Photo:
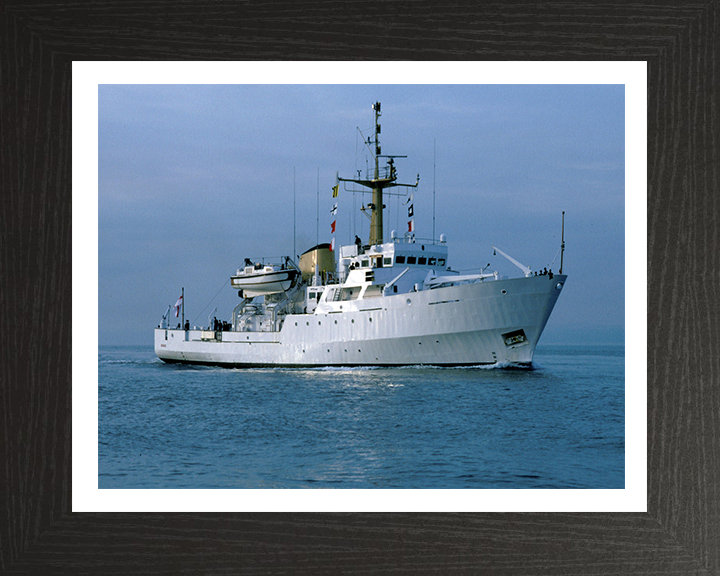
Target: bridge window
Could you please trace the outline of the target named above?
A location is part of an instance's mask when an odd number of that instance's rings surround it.
[[[405,256],[404,256],[399,255],[395,257],[395,260],[396,264],[404,264],[405,262]]]
[[[425,257],[419,257],[418,262],[419,265],[426,265],[427,261],[427,258]]]
[[[446,260],[443,258],[439,258],[438,261],[438,265],[441,266],[445,266],[445,264]]]
[[[409,256],[407,259],[407,263],[410,264],[416,264],[416,260],[418,259],[414,256]]]
[[[431,267],[432,266],[436,265],[438,259],[430,257],[432,258],[429,258],[428,263]]]
[[[365,259],[361,261],[361,267],[365,268],[368,267],[369,267],[369,260]]]
[[[390,257],[385,257],[383,260],[385,266],[392,266],[392,258]]]

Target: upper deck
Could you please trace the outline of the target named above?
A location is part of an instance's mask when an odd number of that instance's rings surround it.
[[[340,248],[338,267],[339,281],[346,286],[361,286],[365,284],[386,285],[390,282],[397,287],[392,290],[408,291],[417,283],[422,283],[430,275],[440,275],[447,272],[448,247],[444,236],[439,240],[422,239],[409,236],[398,238],[394,234],[389,242],[371,246],[348,245]],[[402,278],[397,277],[402,274]]]
[[[403,238],[393,237],[390,242],[372,246],[347,245],[340,248],[339,261],[339,269],[341,281],[345,281],[350,273],[356,270],[375,270],[385,268],[401,267],[405,268],[443,271],[447,269],[448,248],[445,237],[441,236],[440,240],[422,239],[408,236]]]

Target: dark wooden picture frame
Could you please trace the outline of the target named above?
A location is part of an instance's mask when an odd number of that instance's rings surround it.
[[[720,18],[717,0],[698,2],[568,2],[498,3],[362,2],[168,2],[157,0],[136,4],[105,0],[84,4],[37,4],[9,0],[0,5],[0,181],[3,208],[0,214],[0,334],[0,447],[0,572],[10,574],[374,574],[378,573],[607,574],[716,574],[720,572],[720,341],[719,251],[720,95]],[[72,228],[72,154],[71,109],[73,60],[639,60],[648,62],[648,513],[289,514],[71,513],[72,264]]]

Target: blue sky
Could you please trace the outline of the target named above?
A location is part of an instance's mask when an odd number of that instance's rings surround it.
[[[486,264],[504,274],[519,275],[520,271],[491,250],[494,245],[536,270],[550,265],[560,245],[561,211],[566,211],[566,247],[564,269],[570,277],[541,342],[623,342],[625,267],[625,96],[624,85],[472,85],[100,85],[98,92],[98,288],[99,344],[152,344],[152,329],[185,287],[187,319],[200,326],[214,307],[226,319],[239,298],[229,287],[229,278],[246,257],[291,255],[293,251],[293,205],[295,197],[296,254],[330,238],[330,213],[335,173],[348,178],[372,161],[357,132],[372,135],[374,101],[382,102],[382,153],[409,156],[396,161],[401,182],[413,182],[419,172],[420,185],[414,196],[416,235],[428,239],[433,232],[433,186],[435,190],[435,235],[447,235],[452,269],[473,271]],[[362,198],[341,191],[336,239],[348,244],[357,232],[366,241],[370,222],[358,210]],[[394,198],[387,199],[386,230],[405,227],[404,206]],[[319,229],[315,226],[319,191]]]

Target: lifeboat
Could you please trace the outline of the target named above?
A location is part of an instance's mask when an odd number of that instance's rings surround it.
[[[231,276],[231,286],[240,291],[240,296],[248,298],[285,292],[292,287],[299,273],[297,269],[285,264],[254,264],[247,258],[245,268],[238,269],[236,275]]]

